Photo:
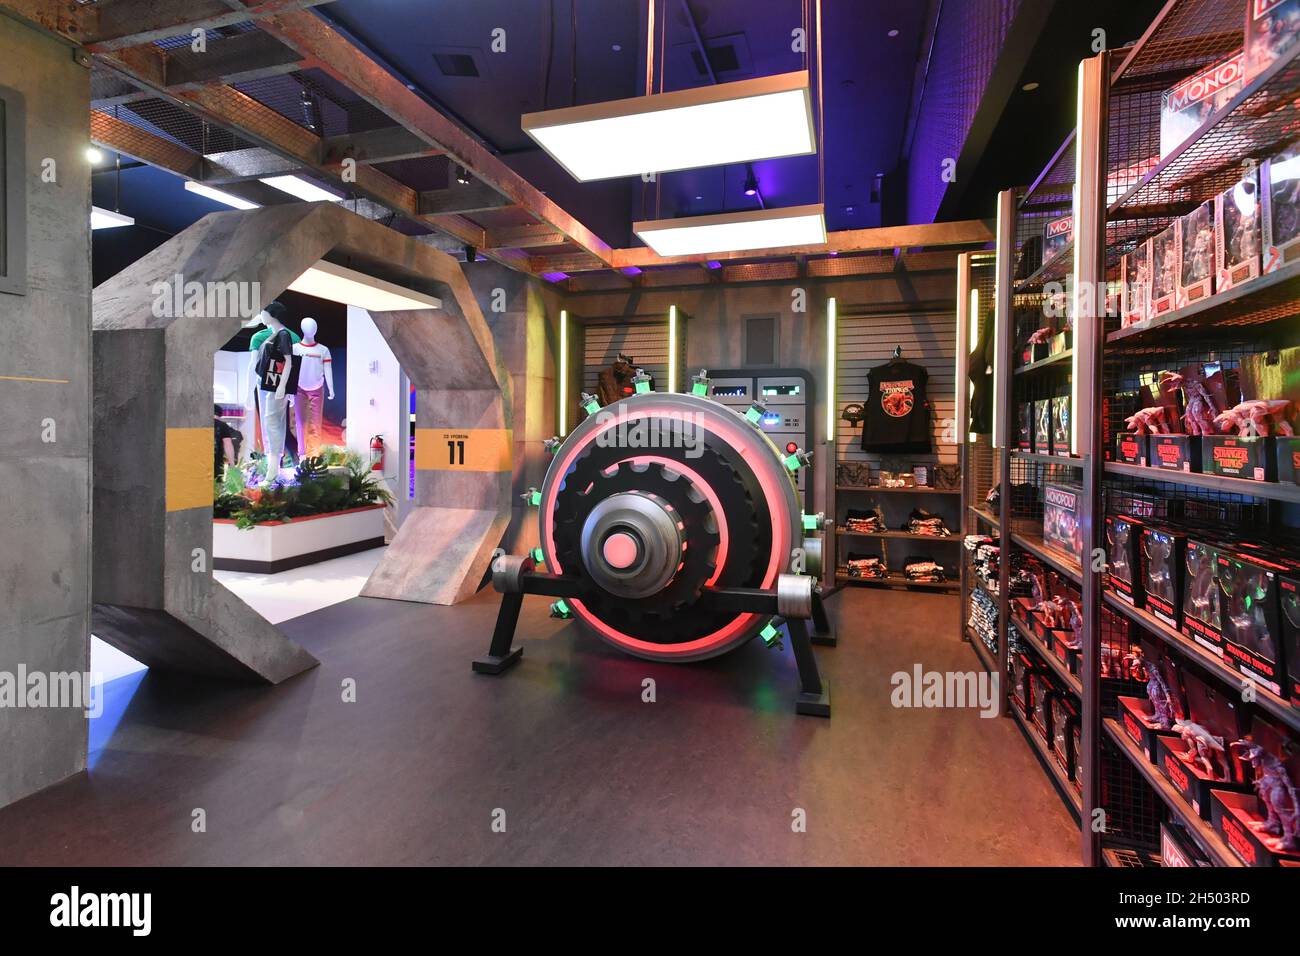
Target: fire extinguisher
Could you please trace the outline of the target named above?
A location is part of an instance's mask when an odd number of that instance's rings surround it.
[[[381,435],[374,435],[370,441],[371,471],[382,472],[384,469],[384,454],[385,448],[383,439]]]

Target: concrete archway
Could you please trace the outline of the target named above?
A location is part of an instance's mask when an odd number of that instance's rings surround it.
[[[316,261],[326,259],[438,297],[442,308],[373,315],[417,389],[417,411],[425,446],[444,434],[466,435],[473,446],[463,465],[451,468],[417,458],[417,503],[365,590],[368,595],[449,604],[473,594],[508,523],[511,503],[510,380],[501,368],[489,330],[458,263],[442,252],[327,202],[211,214],[94,290],[93,629],[96,634],[151,667],[278,683],[317,662],[212,577],[211,361],[213,353],[241,328],[240,295],[254,288],[261,303],[269,302]],[[213,292],[195,314],[177,313],[169,290],[176,284]]]

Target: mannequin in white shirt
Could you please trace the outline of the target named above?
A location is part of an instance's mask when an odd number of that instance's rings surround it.
[[[295,401],[296,431],[300,445],[300,457],[318,456],[322,441],[323,401],[334,398],[334,386],[330,348],[317,341],[318,323],[308,316],[301,321],[303,341],[294,346],[294,353],[300,364],[300,368]]]

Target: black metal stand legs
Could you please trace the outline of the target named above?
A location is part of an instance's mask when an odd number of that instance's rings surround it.
[[[812,578],[787,574],[779,576],[777,589],[723,588],[706,589],[700,603],[714,610],[775,616],[773,624],[784,623],[788,631],[801,685],[795,708],[798,714],[830,718],[830,697],[828,685],[821,677],[812,644],[836,645],[835,632]],[[573,578],[535,573],[531,558],[500,555],[493,562],[493,585],[503,595],[488,655],[472,661],[473,672],[497,676],[518,663],[523,649],[512,647],[524,595],[533,594],[561,598],[581,597],[582,582]]]
[[[825,646],[837,646],[837,635],[826,611],[820,592],[814,591],[812,601],[812,632],[810,640],[813,644]]]
[[[503,595],[488,655],[471,661],[473,672],[494,675],[500,674],[518,662],[522,655],[522,648],[512,648],[513,637],[516,629],[524,595],[522,592],[510,592]]]

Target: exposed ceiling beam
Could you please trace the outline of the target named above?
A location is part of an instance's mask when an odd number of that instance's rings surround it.
[[[291,202],[290,197],[259,182],[244,182],[231,179],[228,170],[164,138],[101,111],[92,111],[90,117],[90,139],[94,144],[175,174],[184,178],[220,186],[224,191],[260,205],[272,205]]]
[[[183,88],[215,82],[236,83],[286,73],[299,68],[303,59],[300,54],[266,33],[251,31],[211,42],[201,54],[182,47],[182,52],[168,54],[164,61],[165,85],[170,88]]]
[[[147,43],[199,29],[210,30],[286,12],[299,11],[333,1],[328,0],[251,0],[246,4],[232,3],[225,0],[115,0],[101,7],[90,7],[94,17],[77,39],[93,52],[107,52]],[[69,7],[71,2],[51,3],[47,0],[15,0],[20,3],[53,7]]]
[[[370,164],[441,155],[443,151],[430,145],[427,141],[401,126],[395,126],[355,134],[326,137],[321,144],[321,161],[326,164],[338,164],[349,157],[359,164]]]
[[[559,272],[567,273],[601,271],[607,270],[610,266],[586,252],[570,252],[547,256],[531,256],[528,261],[528,269],[535,274],[541,274]]]
[[[826,244],[684,256],[662,257],[645,247],[614,250],[612,267],[616,269],[706,263],[710,261],[756,260],[765,258],[862,252],[910,248],[982,245],[994,241],[993,223],[982,220],[965,221],[830,232]],[[595,271],[609,267],[582,256],[566,255],[530,258],[530,268],[534,273]]]
[[[529,225],[488,229],[484,249],[504,248],[525,249],[560,245],[566,242],[565,237],[551,226],[544,224]]]
[[[165,67],[163,54],[155,47],[148,45],[97,56],[101,62],[214,124],[226,128],[241,138],[286,158],[330,182],[346,194],[355,194],[379,204],[400,215],[425,222],[454,236],[463,243],[482,248],[485,230],[457,215],[425,215],[419,211],[416,191],[370,166],[357,164],[354,179],[345,180],[341,165],[321,163],[322,141],[320,137],[230,86],[210,85],[170,91],[165,86]]]
[[[466,214],[511,206],[513,202],[486,184],[473,182],[468,184],[455,184],[443,189],[424,191],[419,194],[418,207],[419,213],[427,215]]]
[[[90,115],[90,139],[94,144],[188,178],[200,179],[205,171],[202,157],[170,141],[101,111],[92,111]]]
[[[539,191],[446,116],[415,93],[317,16],[300,11],[267,17],[259,25],[307,57],[315,60],[320,68],[435,147],[444,149],[453,160],[466,167],[478,180],[490,186],[541,221],[550,224],[584,250],[608,265],[613,252],[600,238]]]
[[[48,0],[3,0],[0,4],[0,12],[28,23],[66,40],[76,43],[82,42],[95,22],[97,12],[91,7],[83,7],[71,2],[53,3]]]

